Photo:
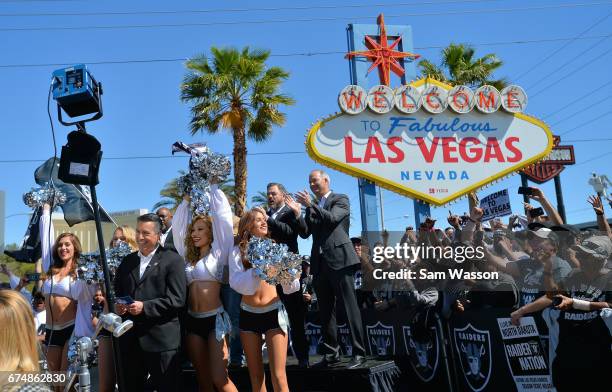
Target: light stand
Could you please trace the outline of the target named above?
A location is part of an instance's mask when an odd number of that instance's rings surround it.
[[[115,298],[106,257],[99,207],[95,185],[99,184],[98,177],[99,167],[102,155],[101,144],[91,135],[87,134],[85,123],[96,120],[102,117],[102,85],[94,79],[85,65],[80,64],[74,66],[54,71],[52,88],[53,92],[53,98],[57,101],[59,122],[67,126],[76,125],[77,129],[68,135],[68,144],[62,147],[58,177],[66,183],[85,185],[89,185],[98,242],[100,258],[104,275],[104,283],[109,310],[114,310],[115,304]],[[118,335],[113,334],[112,343],[117,384],[120,392],[124,391]],[[71,122],[64,121],[62,117],[62,110],[70,117],[94,114],[92,117]],[[80,346],[84,352],[95,348],[84,339]],[[89,385],[89,381],[84,379],[85,384]]]
[[[75,389],[80,392],[90,392],[91,386],[89,368],[89,358],[91,354],[98,346],[98,342],[97,338],[101,330],[105,329],[111,332],[114,338],[118,338],[133,327],[133,322],[130,320],[122,321],[121,317],[113,313],[110,313],[101,315],[95,332],[92,338],[86,337],[82,337],[77,340],[77,363],[76,372],[70,373],[65,387],[63,392],[68,392],[78,376],[78,384],[76,384]]]

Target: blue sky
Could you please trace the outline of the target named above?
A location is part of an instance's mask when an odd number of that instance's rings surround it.
[[[438,63],[440,48],[452,42],[474,44],[478,55],[495,52],[505,63],[497,75],[523,86],[529,96],[528,113],[546,120],[555,134],[568,132],[561,141],[605,138],[610,137],[610,86],[598,88],[612,80],[609,73],[612,43],[612,16],[612,2],[600,1],[409,1],[386,5],[358,7],[365,2],[323,1],[293,2],[279,1],[183,2],[142,1],[120,2],[52,1],[0,1],[0,128],[4,139],[0,147],[0,189],[6,191],[6,215],[29,212],[20,197],[34,185],[33,171],[41,162],[14,162],[18,160],[43,160],[53,155],[51,133],[46,111],[48,85],[52,71],[66,64],[86,63],[103,86],[104,117],[87,128],[102,142],[105,158],[169,156],[171,143],[205,141],[214,151],[231,152],[231,135],[188,135],[189,106],[179,101],[179,87],[185,71],[182,59],[207,52],[211,46],[249,46],[273,51],[268,64],[282,66],[292,74],[282,89],[298,102],[286,110],[288,122],[267,143],[249,143],[248,198],[272,181],[282,181],[292,193],[305,187],[309,170],[319,166],[304,153],[304,134],[312,122],[337,110],[336,96],[349,80],[347,63],[341,53],[306,55],[290,54],[346,51],[346,23],[374,23],[379,12],[384,12],[387,24],[409,24],[413,29],[415,52]],[[186,158],[163,158],[155,159],[104,159],[100,173],[99,200],[108,211],[149,208],[160,199],[159,190],[186,165]],[[586,184],[590,172],[605,173],[609,170],[611,141],[585,142],[574,142],[577,164],[561,173],[568,220],[575,223],[595,219],[585,199],[593,190]],[[394,193],[384,191],[386,228],[399,230],[413,222],[412,201]],[[351,233],[360,232],[356,179],[331,170],[333,190],[349,194],[355,215]],[[28,217],[19,215],[6,218],[6,243],[20,242]],[[508,187],[513,190],[512,208],[520,211],[520,198],[514,194],[520,183],[518,175],[487,188],[480,195]],[[58,148],[65,143],[69,129],[55,122]],[[464,212],[467,204],[463,200],[449,207],[456,213]],[[433,208],[433,215],[444,220],[449,208]],[[542,187],[554,202],[553,181]],[[150,13],[154,11],[214,11],[218,12]],[[256,155],[270,152],[299,152],[285,155]],[[143,62],[121,63],[126,60],[156,60]],[[569,107],[551,116],[547,116],[570,103]],[[75,13],[83,15],[48,16]],[[576,99],[592,91],[585,99]]]

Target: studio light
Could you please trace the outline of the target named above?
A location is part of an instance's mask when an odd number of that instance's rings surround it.
[[[53,98],[58,104],[58,116],[61,123],[65,124],[62,119],[60,107],[69,117],[76,117],[91,114],[96,114],[86,122],[98,119],[102,116],[102,100],[101,102],[102,88],[101,83],[97,82],[84,64],[78,64],[70,67],[59,69],[53,72],[53,82],[52,86]]]

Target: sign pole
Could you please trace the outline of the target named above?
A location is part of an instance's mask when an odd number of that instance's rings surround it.
[[[521,186],[524,187],[529,187],[527,176],[523,173],[521,172],[520,176],[521,180]],[[529,203],[529,199],[528,195],[524,194],[523,195],[523,202],[528,203]]]
[[[560,178],[560,174],[558,174],[558,175],[554,177],[554,181],[557,201],[557,209],[564,223],[567,223],[565,208],[563,198],[562,188]]]
[[[378,187],[379,197],[380,208],[381,224],[381,231],[385,231],[385,225],[384,212],[383,195],[383,191],[381,187],[380,186]]]

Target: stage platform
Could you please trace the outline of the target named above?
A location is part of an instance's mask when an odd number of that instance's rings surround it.
[[[297,361],[289,356],[287,366],[287,373],[289,388],[292,392],[320,392],[336,390],[344,390],[352,392],[391,392],[397,390],[395,387],[399,379],[400,371],[393,360],[368,359],[367,363],[356,369],[346,369],[345,367],[351,358],[342,358],[341,363],[333,367],[325,368],[316,368],[302,369],[297,366]],[[248,369],[244,367],[237,369],[230,369],[230,377],[235,384],[239,391],[250,391]],[[197,391],[194,369],[184,369],[183,373],[184,379],[184,391]],[[266,362],[265,366],[267,390],[272,391],[269,369]],[[310,356],[311,365],[317,362],[322,358],[319,356]]]

